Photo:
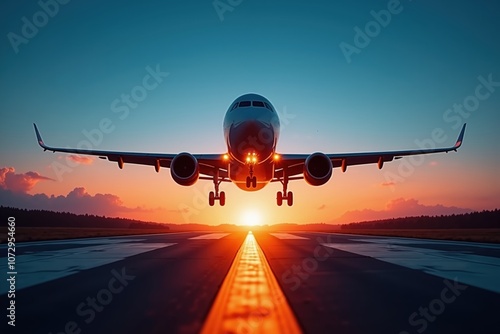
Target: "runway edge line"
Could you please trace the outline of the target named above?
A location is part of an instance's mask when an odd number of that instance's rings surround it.
[[[254,236],[251,231],[247,235],[235,258],[210,310],[201,332],[202,334],[223,333],[303,333],[267,261]]]

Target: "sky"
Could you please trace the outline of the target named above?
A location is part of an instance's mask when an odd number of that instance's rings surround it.
[[[237,0],[196,1],[93,1],[43,0],[3,2],[0,6],[1,33],[0,52],[0,205],[116,216],[162,222],[219,224],[224,223],[339,223],[410,215],[459,213],[500,207],[499,149],[500,93],[500,4],[490,1],[291,1]],[[208,207],[208,193],[213,187],[210,181],[199,181],[192,187],[177,186],[165,168],[157,174],[151,166],[125,165],[123,170],[109,161],[44,152],[36,143],[32,122],[36,122],[47,145],[73,148],[90,143],[93,149],[106,150],[157,152],[226,153],[221,122],[232,100],[250,91],[268,97],[280,115],[282,129],[277,151],[284,153],[329,153],[407,149],[453,145],[463,123],[467,123],[464,143],[460,151],[386,163],[381,171],[374,165],[350,167],[344,174],[337,168],[328,184],[315,188],[300,180],[288,184],[294,195],[294,207],[277,207],[275,197],[281,186],[276,182],[257,192],[244,192],[228,182],[221,185],[227,196],[226,206]]]

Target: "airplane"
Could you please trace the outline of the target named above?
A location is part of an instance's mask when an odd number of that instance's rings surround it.
[[[212,180],[215,190],[209,192],[209,205],[213,206],[217,200],[224,207],[226,200],[225,192],[219,190],[221,182],[231,182],[241,189],[247,191],[258,191],[271,182],[280,182],[284,190],[277,192],[276,199],[277,205],[282,206],[284,200],[289,206],[293,206],[293,192],[287,190],[289,181],[303,179],[312,186],[323,185],[330,180],[334,168],[340,168],[342,172],[346,172],[348,166],[376,163],[379,169],[386,163],[406,156],[455,151],[462,145],[466,124],[462,128],[456,143],[452,147],[410,150],[327,154],[320,152],[309,154],[287,154],[277,151],[277,144],[280,132],[280,120],[277,112],[269,100],[258,94],[251,93],[240,96],[233,101],[226,112],[223,123],[224,138],[227,145],[227,152],[216,154],[193,154],[186,152],[173,154],[107,151],[52,147],[45,145],[36,124],[34,126],[38,144],[46,151],[91,155],[117,163],[121,170],[126,163],[154,166],[156,173],[162,168],[169,168],[174,181],[181,186],[191,186],[199,180]]]

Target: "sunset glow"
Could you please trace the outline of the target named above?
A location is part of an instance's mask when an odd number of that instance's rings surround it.
[[[254,210],[248,210],[244,212],[243,211],[241,218],[241,225],[250,226],[257,226],[261,224],[262,220],[261,215],[258,211]]]
[[[2,119],[0,123],[0,205],[139,219],[156,222],[254,225],[263,224],[324,222],[333,224],[414,215],[436,215],[495,209],[500,203],[499,153],[500,65],[499,21],[495,4],[456,3],[452,7],[440,2],[401,2],[401,12],[375,33],[360,37],[357,32],[377,24],[370,13],[384,9],[371,1],[362,1],[353,6],[334,1],[304,2],[244,2],[220,18],[210,4],[198,6],[188,2],[135,2],[124,6],[111,0],[96,7],[90,3],[72,3],[64,7],[32,38],[22,37],[22,18],[31,19],[41,8],[34,1],[30,6],[12,1],[1,12],[5,36],[19,35],[15,48],[8,37],[0,45],[2,55],[0,84]],[[293,191],[293,206],[276,206],[277,192],[284,190],[280,182],[269,183],[261,190],[247,193],[228,181],[219,184],[226,197],[225,206],[209,206],[208,197],[214,186],[211,180],[198,180],[193,186],[180,186],[172,179],[170,169],[156,165],[142,166],[80,155],[45,152],[38,146],[32,123],[37,122],[46,144],[62,147],[135,152],[214,154],[222,163],[232,159],[223,134],[223,118],[235,97],[251,92],[261,94],[273,104],[281,125],[276,154],[269,159],[280,164],[291,154],[333,153],[432,148],[454,145],[462,124],[467,123],[463,145],[457,152],[399,159],[381,164],[337,166],[327,184],[315,187],[301,179],[290,181],[288,191]],[[244,157],[247,167],[261,163],[264,157],[253,151]]]

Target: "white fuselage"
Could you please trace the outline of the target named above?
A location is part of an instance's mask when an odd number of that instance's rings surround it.
[[[274,175],[274,157],[280,129],[280,124],[278,114],[270,102],[265,98],[257,94],[246,94],[237,98],[230,106],[225,116],[223,125],[224,131],[224,137],[228,148],[229,160],[228,172],[230,180],[240,188],[247,191],[255,191],[261,189],[273,179]],[[257,185],[255,188],[246,186],[246,179],[249,175],[251,169],[257,180]]]

